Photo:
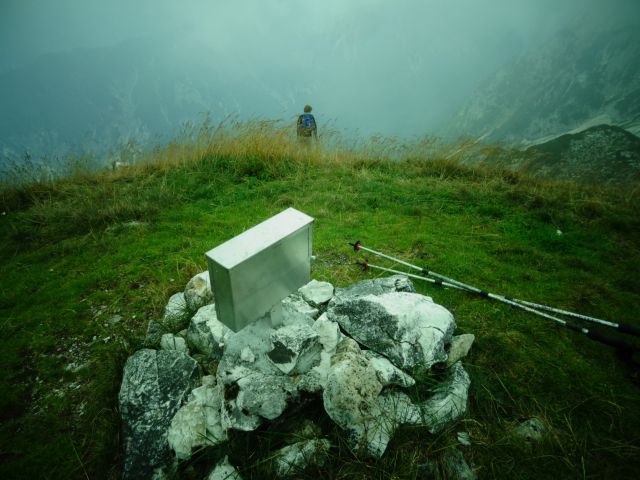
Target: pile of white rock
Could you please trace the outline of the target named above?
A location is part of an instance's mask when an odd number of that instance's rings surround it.
[[[346,288],[334,289],[331,284],[314,280],[286,298],[268,314],[235,333],[217,319],[207,271],[191,279],[185,291],[170,298],[163,322],[150,322],[146,349],[139,350],[126,361],[119,398],[123,422],[124,451],[124,478],[158,478],[200,448],[224,444],[231,430],[250,431],[281,416],[301,395],[316,395],[322,400],[326,413],[343,431],[354,450],[379,459],[397,428],[403,425],[423,426],[434,434],[465,414],[470,380],[460,361],[468,352],[474,335],[452,336],[456,326],[451,312],[416,291],[408,278],[403,276],[366,280]],[[293,474],[310,463],[322,464],[331,448],[328,438],[313,438],[292,444],[271,455],[275,460],[275,470],[282,477]],[[408,394],[417,384],[411,373],[426,372],[436,366],[441,380],[430,397],[414,403]],[[226,457],[214,468],[208,478],[241,478]],[[162,331],[167,325],[177,328],[176,318],[189,323],[187,328],[176,333]]]

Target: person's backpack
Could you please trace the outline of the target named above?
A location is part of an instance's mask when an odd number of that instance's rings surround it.
[[[305,113],[299,116],[298,126],[300,135],[310,137],[308,136],[312,136],[313,131],[316,126],[315,120],[312,114],[308,113]]]

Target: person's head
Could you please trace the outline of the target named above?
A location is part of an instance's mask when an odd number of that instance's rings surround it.
[[[306,105],[304,108],[304,112],[306,113],[310,113],[312,111],[312,107],[310,105]]]

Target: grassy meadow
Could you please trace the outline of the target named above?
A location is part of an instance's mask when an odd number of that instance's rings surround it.
[[[95,172],[77,162],[60,179],[14,178],[0,189],[0,479],[119,479],[122,459],[117,399],[124,360],[142,346],[148,320],[160,318],[169,296],[182,290],[191,276],[207,268],[203,252],[290,206],[315,217],[313,277],[341,286],[385,273],[360,270],[353,262],[364,257],[346,244],[355,241],[481,288],[614,321],[640,325],[640,213],[638,189],[615,189],[539,180],[496,168],[463,166],[476,151],[473,144],[446,146],[425,138],[407,144],[377,137],[359,145],[327,140],[306,148],[291,138],[291,131],[274,122],[204,126],[186,138],[146,153],[132,166]],[[457,432],[468,431],[473,446],[461,447],[479,478],[602,478],[631,479],[640,476],[640,392],[636,367],[622,360],[613,350],[537,316],[455,290],[414,282],[418,291],[431,296],[455,315],[459,333],[474,333],[477,339],[464,363],[472,381],[467,417],[436,436],[420,427],[399,430],[380,461],[357,457],[349,450],[338,428],[325,421],[319,425],[334,445],[327,466],[305,470],[299,478],[351,479],[356,478],[398,479],[445,478],[440,456],[456,439]],[[244,479],[270,478],[269,450],[282,447],[293,429],[293,412],[251,434],[234,433],[224,450]],[[528,446],[511,433],[516,424],[535,415],[551,427],[544,442]],[[202,450],[179,468],[179,478],[202,479],[221,449]],[[321,402],[291,407],[311,419],[320,417]],[[435,473],[427,478],[424,463],[435,462]],[[393,263],[376,260],[377,264],[398,268]]]

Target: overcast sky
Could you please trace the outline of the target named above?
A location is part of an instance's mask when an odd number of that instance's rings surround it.
[[[31,62],[39,55],[79,48],[111,46],[136,37],[183,35],[207,45],[222,56],[227,52],[229,65],[238,61],[249,64],[256,78],[278,78],[278,72],[283,70],[308,82],[312,73],[315,97],[308,99],[320,117],[355,120],[354,109],[379,118],[373,123],[362,128],[366,132],[379,131],[395,134],[404,127],[401,115],[406,111],[408,124],[424,111],[423,128],[433,128],[446,115],[459,107],[480,81],[510,58],[537,47],[561,28],[585,24],[591,29],[603,24],[621,24],[640,17],[640,0],[206,0],[0,0],[0,70],[9,70]],[[274,112],[251,112],[268,115]]]

